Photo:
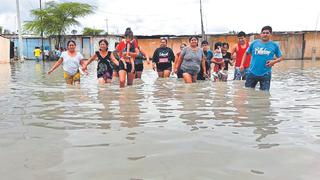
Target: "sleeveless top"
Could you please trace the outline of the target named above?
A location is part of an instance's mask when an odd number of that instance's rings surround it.
[[[235,67],[240,67],[243,55],[245,54],[248,47],[249,47],[249,43],[247,41],[246,44],[245,48],[242,48],[239,42],[238,45],[238,50],[236,54],[236,60]],[[244,67],[247,68],[250,66],[251,55],[247,55],[246,62],[245,60]]]
[[[113,70],[110,59],[111,53],[109,50],[107,54],[105,57],[102,57],[99,51],[96,51],[96,54],[98,58],[98,62],[97,71],[98,74],[105,74],[103,73],[108,72],[113,71]]]

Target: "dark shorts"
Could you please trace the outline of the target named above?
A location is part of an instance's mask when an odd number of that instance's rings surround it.
[[[119,72],[119,66],[115,65],[112,61],[111,64],[113,68],[113,71],[118,72]]]
[[[258,82],[259,82],[260,86],[260,90],[269,91],[271,82],[271,72],[269,72],[265,74],[262,76],[257,76],[252,73],[249,71],[247,71],[246,76],[246,78],[245,87],[250,88],[255,88]]]
[[[102,78],[106,81],[108,79],[112,79],[113,71],[105,71],[107,72],[97,74],[97,78]]]
[[[126,69],[123,62],[124,61],[119,61],[119,71],[121,70],[125,70],[128,74],[129,73],[132,71],[132,64],[128,62],[126,62]]]
[[[144,67],[143,64],[135,64],[135,71],[143,71]]]
[[[183,73],[187,73],[191,75],[192,76],[198,75],[197,74],[201,71],[197,71],[192,69],[182,69],[182,70]]]
[[[158,63],[156,64],[157,68],[157,72],[161,72],[167,70],[171,71],[172,69],[172,64],[170,63]]]
[[[183,71],[179,68],[177,71],[177,77],[179,78],[183,78]]]
[[[199,69],[201,69],[197,76],[197,80],[203,80],[207,79],[204,77],[202,65],[201,68]]]

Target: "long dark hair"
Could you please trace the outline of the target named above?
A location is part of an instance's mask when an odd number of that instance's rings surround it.
[[[76,46],[76,42],[73,40],[69,40],[67,43],[67,48],[71,42],[72,43]]]
[[[109,44],[107,40],[106,39],[102,39],[99,41],[99,46],[103,41],[108,47]]]

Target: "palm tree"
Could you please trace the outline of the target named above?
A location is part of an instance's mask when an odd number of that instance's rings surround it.
[[[94,7],[88,4],[82,3],[70,2],[62,3],[58,3],[51,1],[46,3],[46,8],[42,9],[43,10],[38,9],[32,10],[31,13],[34,18],[32,21],[26,22],[24,26],[26,30],[39,34],[43,31],[46,36],[52,36],[56,37],[56,45],[60,48],[62,36],[66,34],[67,29],[72,26],[81,25],[77,18],[84,17],[92,13],[94,8]]]
[[[102,34],[104,31],[104,30],[92,28],[85,27],[83,31],[83,35],[89,35],[93,36]]]

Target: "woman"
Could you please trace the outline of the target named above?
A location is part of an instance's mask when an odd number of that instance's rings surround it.
[[[99,51],[96,51],[95,54],[90,57],[87,63],[85,63],[83,69],[86,70],[88,65],[94,60],[98,60],[97,71],[97,77],[100,84],[111,83],[111,82],[113,75],[113,67],[111,63],[111,61],[117,66],[119,66],[119,62],[116,60],[111,51],[108,51],[108,46],[109,44],[107,40],[103,39],[99,41]]]
[[[160,43],[160,47],[156,49],[153,55],[153,65],[154,69],[156,68],[158,73],[158,77],[163,78],[168,78],[170,75],[172,68],[172,62],[174,62],[175,58],[174,54],[171,48],[167,47],[167,39],[165,38],[161,38]]]
[[[190,46],[187,47],[183,49],[177,62],[175,68],[175,72],[176,74],[181,64],[181,69],[183,72],[183,76],[185,83],[191,83],[196,82],[197,76],[197,75],[200,71],[200,67],[201,65],[203,69],[203,73],[205,77],[207,76],[206,72],[205,61],[205,56],[202,49],[198,47],[198,37],[194,36],[193,36],[189,38],[189,40]]]
[[[49,75],[57,68],[62,64],[63,64],[64,76],[66,83],[71,85],[76,83],[79,84],[80,82],[80,74],[79,69],[81,64],[81,66],[84,64],[83,57],[80,52],[76,52],[76,45],[75,41],[71,40],[67,42],[67,51],[62,52],[62,53],[59,59],[52,68],[48,71],[48,75]]]
[[[135,76],[134,71],[135,73],[134,64],[134,60],[136,56],[137,56],[139,52],[137,44],[137,42],[133,37],[133,33],[131,29],[127,28],[125,32],[125,39],[120,42],[118,46],[118,50],[120,55],[119,68],[119,74],[120,88],[121,88],[125,87],[126,79],[127,77],[127,85],[131,85],[133,84],[133,80]]]
[[[140,47],[138,47],[139,51],[139,53],[137,57],[136,57],[134,62],[135,66],[135,77],[139,79],[141,79],[142,74],[144,67],[143,61],[145,57],[146,59],[148,64],[150,64],[150,61],[148,56],[146,52]]]
[[[180,50],[177,54],[176,52],[175,63],[177,63],[180,56],[181,52],[187,45],[188,44],[182,43],[180,46]],[[177,77],[179,78],[183,78],[182,72],[180,68],[177,70]],[[175,67],[175,64],[174,65]]]

